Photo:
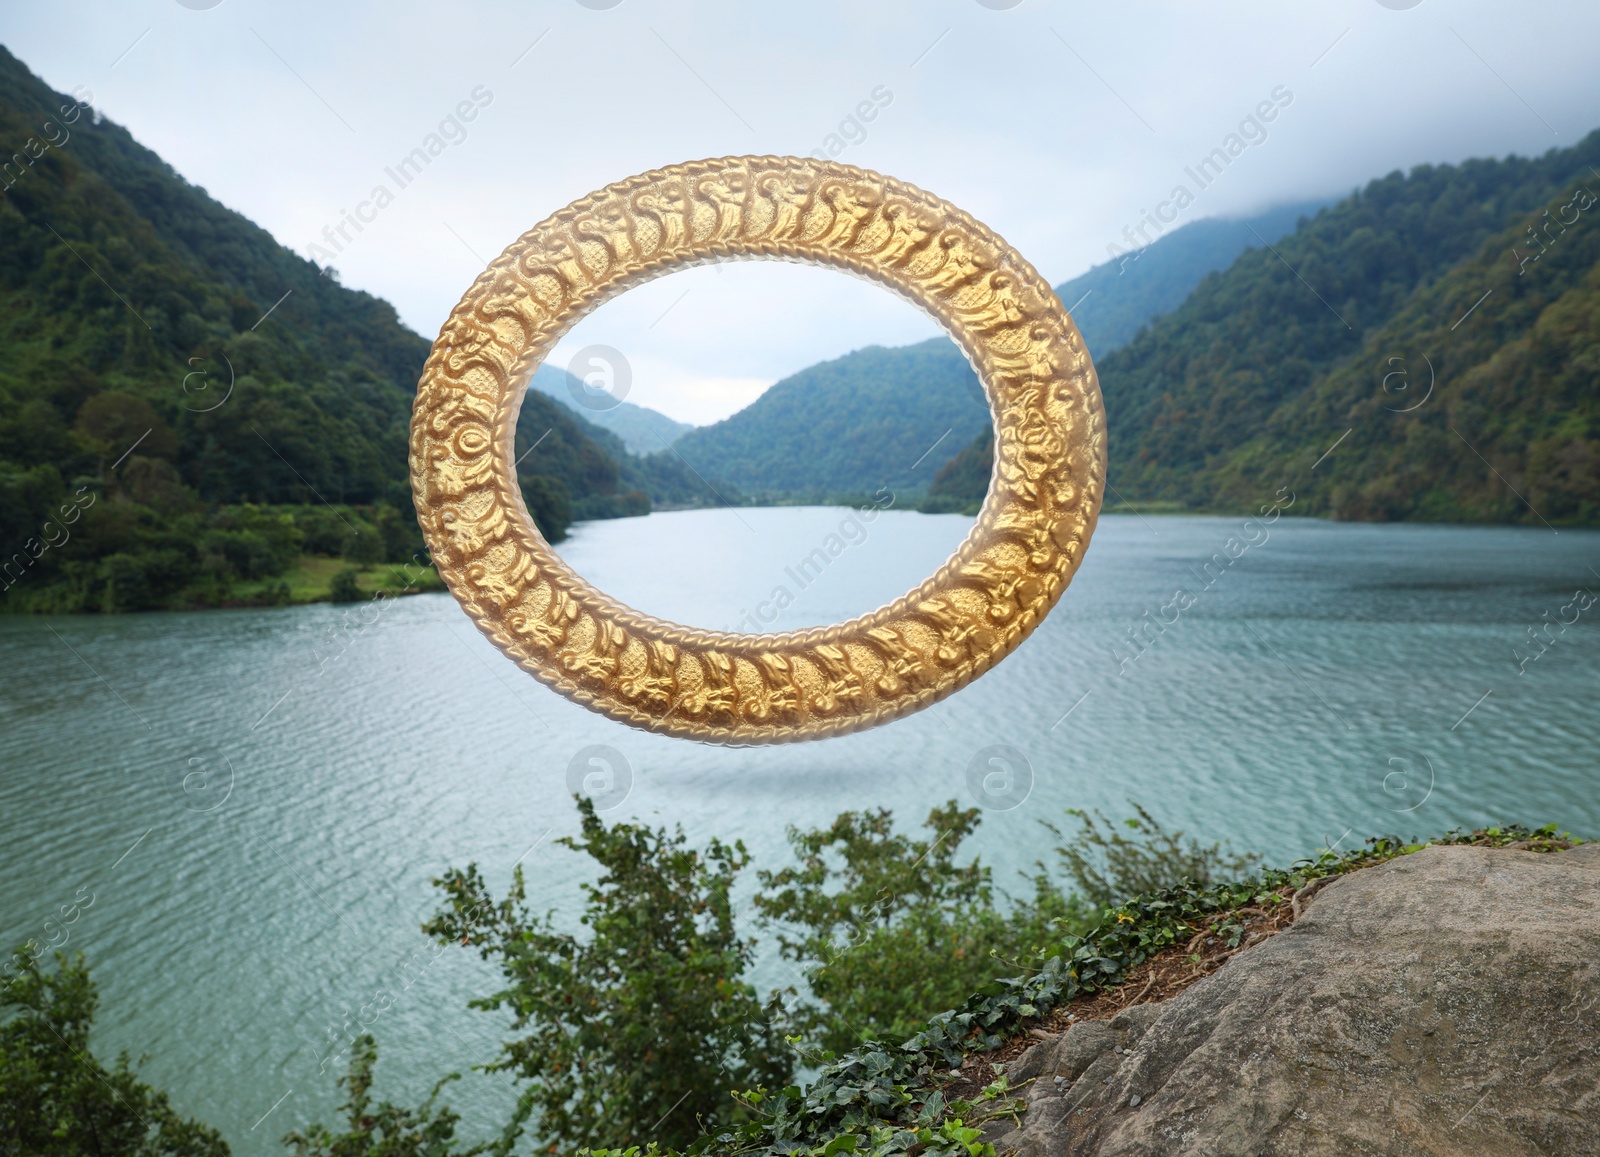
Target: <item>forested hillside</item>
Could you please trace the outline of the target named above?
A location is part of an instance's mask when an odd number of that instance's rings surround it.
[[[874,346],[808,368],[771,386],[757,401],[727,420],[686,433],[672,448],[703,474],[722,478],[757,499],[815,499],[875,492],[879,486],[925,488],[948,456],[991,420],[974,372],[953,342],[942,336],[913,346],[892,349]]]
[[[286,599],[314,594],[294,569],[303,553],[330,560],[311,568],[324,593],[338,558],[359,568],[410,560],[421,548],[407,481],[406,431],[427,341],[401,325],[389,303],[343,287],[246,219],[215,202],[92,107],[92,94],[57,95],[0,48],[0,153],[12,159],[0,181],[0,583],[5,609],[120,609]],[[640,510],[654,474],[683,492],[688,469],[619,467],[620,441],[572,417],[542,395],[530,394],[523,421],[558,426],[565,455],[544,446],[521,467],[541,496],[547,533],[560,537],[562,504],[591,517]]]
[[[1226,269],[1248,248],[1274,243],[1295,229],[1301,217],[1312,217],[1330,202],[1330,198],[1284,205],[1244,218],[1205,218],[1180,226],[1126,257],[1106,262],[1055,288],[1059,298],[1069,309],[1091,353],[1097,360],[1126,344],[1146,323],[1179,307],[1207,274]]]
[[[674,447],[704,473],[723,476],[745,491],[783,502],[872,492],[881,486],[927,489],[942,466],[964,448],[982,442],[991,421],[973,371],[950,339],[942,337],[907,348],[870,347],[808,368],[776,384],[749,406],[721,423],[687,432]],[[1308,201],[1237,220],[1206,219],[1179,227],[1125,261],[1110,261],[1056,288],[1097,359],[1122,344],[1155,316],[1178,306],[1205,274],[1227,267],[1246,247],[1276,240],[1322,203]],[[976,508],[984,491],[975,497],[945,494],[940,509]]]
[[[1283,484],[1304,495],[1303,511],[1349,518],[1537,521],[1540,517],[1588,522],[1596,518],[1596,261],[1595,194],[1600,192],[1600,133],[1573,147],[1531,159],[1480,160],[1391,174],[1320,214],[1272,249],[1251,249],[1224,273],[1208,277],[1182,307],[1097,364],[1110,420],[1111,481],[1130,501],[1156,501],[1193,509],[1247,509]]]
[[[975,516],[987,494],[993,468],[994,432],[992,426],[980,432],[978,436],[941,467],[918,508],[925,513],[962,513]]]
[[[586,391],[583,383],[567,370],[547,363],[540,366],[530,382],[530,389],[547,395],[590,424],[617,436],[628,453],[641,456],[656,453],[668,448],[685,433],[694,428],[691,424],[679,422],[658,411],[625,400],[615,402]],[[606,408],[595,408],[580,402],[578,398],[594,398],[607,403]]]

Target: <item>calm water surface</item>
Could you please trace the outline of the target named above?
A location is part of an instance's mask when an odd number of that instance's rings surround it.
[[[415,1102],[441,1073],[489,1059],[502,1023],[464,1006],[496,979],[466,948],[433,949],[417,931],[434,906],[433,876],[475,860],[498,891],[520,858],[534,907],[571,919],[585,863],[553,841],[575,830],[568,769],[582,748],[602,744],[620,754],[608,816],[681,824],[693,839],[742,837],[764,868],[786,864],[785,824],[821,825],[845,808],[888,807],[909,823],[950,797],[991,807],[972,845],[1006,882],[1051,847],[1039,822],[1081,805],[1116,813],[1141,800],[1165,822],[1285,861],[1329,842],[1513,819],[1600,835],[1594,724],[1600,669],[1594,606],[1520,673],[1514,654],[1532,625],[1576,615],[1573,591],[1600,583],[1600,535],[1574,531],[1339,525],[1283,519],[1208,585],[1201,565],[1240,531],[1235,519],[1104,517],[1080,575],[1049,620],[999,668],[939,707],[866,734],[782,749],[721,750],[633,732],[562,701],[497,655],[445,594],[403,599],[340,644],[330,640],[343,612],[332,607],[116,617],[0,619],[0,873],[0,933],[9,944],[40,935],[59,905],[91,896],[66,945],[87,952],[103,989],[96,1050],[150,1053],[147,1073],[182,1109],[217,1125],[241,1155],[274,1153],[285,1130],[331,1115],[338,1098],[327,1042],[363,1016],[380,1041],[379,1093]],[[968,520],[888,511],[856,531],[846,510],[794,508],[673,513],[581,527],[562,552],[602,588],[642,609],[705,627],[732,629],[766,603],[773,630],[840,620],[893,598],[929,574],[965,534]],[[511,1094],[503,1079],[471,1073],[449,1093],[474,1136],[490,1129]],[[1137,659],[1119,641],[1146,615],[1176,619]],[[1005,744],[1028,762],[983,764],[969,776],[975,754]],[[577,769],[598,790],[612,770],[586,756]],[[817,546],[830,558],[820,573],[792,568]],[[789,981],[780,962],[763,959],[759,982]],[[1179,587],[1195,598],[1180,615],[1170,607]]]

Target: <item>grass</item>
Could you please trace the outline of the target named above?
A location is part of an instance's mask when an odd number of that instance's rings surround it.
[[[414,564],[381,564],[359,568],[341,558],[302,555],[294,567],[280,576],[268,579],[238,582],[234,587],[228,602],[233,605],[275,604],[282,596],[273,596],[281,583],[288,586],[288,606],[330,601],[333,576],[347,568],[355,569],[358,587],[366,598],[381,592],[392,594],[420,593],[445,590],[444,584],[433,567]]]

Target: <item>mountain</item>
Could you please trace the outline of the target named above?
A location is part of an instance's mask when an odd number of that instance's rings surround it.
[[[943,337],[902,348],[869,347],[806,369],[773,385],[755,402],[727,420],[687,432],[673,448],[700,473],[721,478],[762,500],[788,500],[874,493],[880,488],[926,487],[951,447],[961,445],[990,420],[975,374],[953,342]]]
[[[260,584],[286,572],[304,552],[341,555],[362,564],[408,560],[422,549],[407,482],[407,435],[412,399],[429,343],[402,325],[388,302],[348,289],[194,186],[82,99],[53,92],[4,49],[0,49],[0,198],[0,583],[4,609],[127,609],[289,597],[286,585]],[[580,422],[543,395],[530,395],[524,419],[559,425],[569,457],[546,455],[545,489],[564,490],[578,508],[636,510],[610,434]]]
[[[988,427],[940,468],[918,508],[923,513],[961,513],[976,516],[987,494],[993,468],[994,430]]]
[[[591,424],[545,394],[529,389],[518,417],[514,450],[522,493],[536,524],[550,541],[559,541],[573,521],[634,516],[648,513],[653,507],[674,508],[736,504],[740,499],[738,490],[719,478],[713,481],[699,475],[671,449],[643,458],[630,454],[618,433]]]
[[[628,453],[643,456],[667,449],[682,435],[696,427],[675,420],[655,410],[625,401],[611,403],[603,395],[598,399],[608,403],[608,408],[600,409],[584,404],[584,400],[596,397],[596,392],[585,388],[584,382],[566,370],[545,364],[540,366],[530,382],[530,387],[552,398],[589,423],[617,435]]]
[[[1600,216],[1600,132],[1534,159],[1479,160],[1392,173],[1309,220],[1272,249],[1250,249],[1225,272],[1208,276],[1184,304],[1097,364],[1109,415],[1111,480],[1123,497],[1191,509],[1252,510],[1283,485],[1301,497],[1296,511],[1344,517],[1593,522],[1597,515],[1597,366],[1595,217]]]
[[[940,337],[906,348],[869,347],[806,369],[775,384],[750,405],[724,421],[686,433],[673,447],[699,471],[768,500],[790,501],[869,493],[881,486],[925,490],[954,452],[982,442],[991,420],[974,372],[951,339]],[[1082,302],[1073,313],[1097,361],[1158,314],[1176,307],[1205,275],[1227,266],[1247,246],[1278,239],[1321,202],[1288,205],[1241,221],[1203,220],[1180,227],[1126,260],[1106,262],[1055,290],[1065,303]],[[982,503],[982,492],[963,497],[953,510]]]
[[[1246,249],[1271,244],[1295,229],[1300,217],[1310,217],[1330,202],[1327,198],[1276,207],[1254,216],[1236,219],[1208,218],[1188,223],[1120,259],[1108,261],[1057,287],[1056,293],[1071,312],[1093,357],[1098,359],[1127,343],[1148,321],[1177,308],[1208,273],[1225,269]]]

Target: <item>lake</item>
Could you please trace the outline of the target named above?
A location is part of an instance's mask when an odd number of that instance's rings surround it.
[[[283,1153],[276,1140],[338,1104],[328,1043],[365,1008],[379,1043],[378,1094],[415,1103],[440,1074],[491,1058],[501,1026],[465,1001],[494,990],[496,975],[465,948],[433,949],[417,930],[436,904],[431,878],[474,860],[499,892],[520,860],[533,907],[572,921],[586,863],[554,841],[576,830],[568,777],[605,792],[606,816],[681,825],[693,840],[743,838],[761,868],[787,864],[786,824],[823,825],[844,809],[888,807],[908,826],[951,797],[989,809],[970,845],[1008,886],[1053,844],[1040,822],[1084,806],[1121,816],[1138,800],[1166,824],[1285,863],[1320,846],[1514,819],[1600,835],[1593,717],[1600,684],[1600,634],[1573,592],[1600,584],[1600,534],[1568,530],[1336,524],[1285,518],[1244,540],[1239,519],[1106,515],[1078,577],[1048,621],[998,668],[938,707],[864,734],[784,748],[725,750],[634,732],[564,701],[502,659],[445,594],[400,599],[338,639],[345,608],[313,607],[140,616],[0,619],[5,675],[0,697],[1,931],[8,944],[39,936],[59,905],[88,898],[65,947],[86,951],[102,989],[96,1051],[150,1053],[145,1076],[171,1093],[177,1108],[218,1126],[240,1155]],[[685,511],[578,527],[561,552],[604,590],[644,610],[708,628],[735,629],[782,585],[793,601],[765,630],[833,622],[890,600],[931,573],[963,537],[970,520],[887,510],[860,528],[819,577],[801,586],[789,569],[852,515],[841,508]],[[470,1074],[447,1095],[478,1137],[511,1097],[504,1078]],[[1169,623],[1139,650],[1126,640],[1146,614]],[[792,979],[783,963],[764,956],[755,979],[765,988]],[[1543,649],[1527,645],[1529,630],[1553,622]],[[400,988],[392,1005],[372,1014],[375,992]],[[1015,752],[996,762],[974,758],[996,744]]]

